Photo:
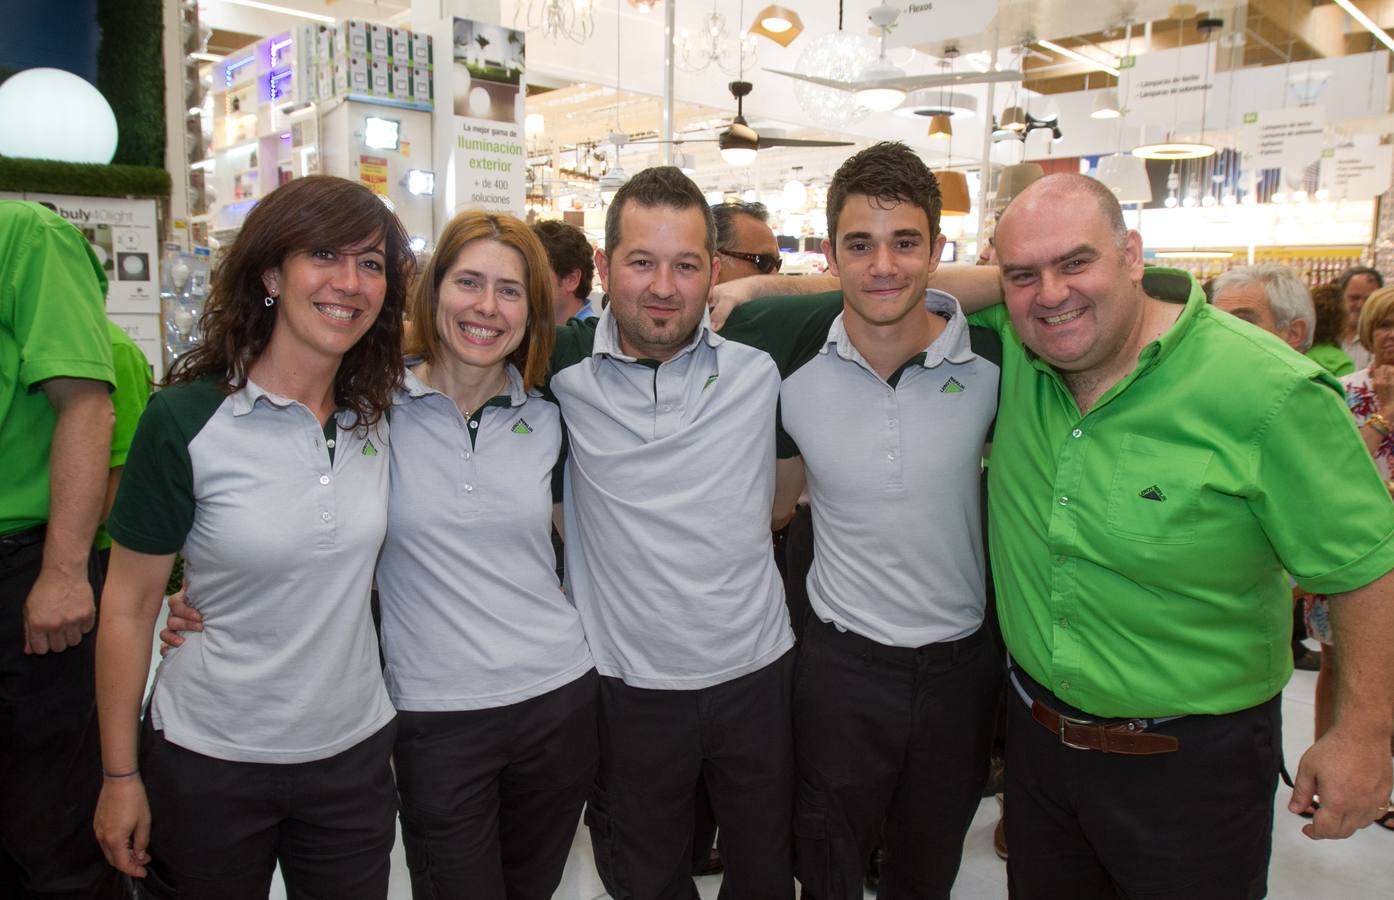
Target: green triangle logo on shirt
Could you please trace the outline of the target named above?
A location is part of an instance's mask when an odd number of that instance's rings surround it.
[[[1159,502],[1163,502],[1167,499],[1160,487],[1155,484],[1146,488],[1139,492],[1139,496],[1143,499]]]
[[[966,389],[963,384],[959,382],[956,378],[950,377],[941,388],[941,393],[957,393],[962,392]]]
[[[517,434],[529,434],[533,433],[533,428],[526,423],[525,419],[521,418],[514,423],[514,425],[510,428],[511,432]]]
[[[378,455],[378,449],[373,445],[371,441],[366,441],[362,449],[361,454],[367,457],[373,457]]]
[[[703,391],[710,387],[717,381],[719,376],[717,374],[713,374],[708,377],[703,387]]]

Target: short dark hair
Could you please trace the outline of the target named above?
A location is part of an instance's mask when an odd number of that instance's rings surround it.
[[[713,205],[711,209],[716,232],[714,245],[719,249],[729,249],[734,236],[734,222],[737,216],[745,215],[767,225],[770,213],[763,203],[728,200],[720,204]]]
[[[1378,270],[1372,267],[1364,266],[1353,266],[1345,270],[1340,277],[1339,285],[1343,294],[1353,277],[1364,276],[1372,278],[1376,283],[1376,287],[1383,287],[1385,283],[1384,278]]]
[[[593,250],[583,231],[571,224],[558,220],[549,220],[535,223],[531,227],[544,248],[553,274],[560,280],[574,271],[581,272],[581,278],[573,293],[580,300],[586,300],[592,291],[595,268]]]
[[[942,203],[938,182],[918,154],[900,141],[879,142],[851,156],[836,171],[829,186],[826,207],[829,239],[835,248],[837,237],[837,223],[848,196],[855,194],[865,195],[881,204],[908,203],[918,207],[926,213],[932,239],[939,235]]]
[[[621,214],[625,205],[631,202],[646,208],[667,207],[680,211],[695,208],[701,212],[706,228],[706,250],[709,256],[714,255],[716,247],[715,228],[711,211],[700,188],[678,168],[673,166],[659,166],[645,169],[632,176],[616,193],[607,211],[605,235],[605,252],[608,259],[621,242]]]
[[[210,296],[200,320],[203,342],[180,358],[171,369],[166,384],[179,384],[212,377],[229,393],[245,387],[249,370],[266,349],[280,313],[280,304],[265,305],[264,272],[280,267],[291,255],[322,250],[344,251],[381,240],[385,259],[386,289],[383,305],[371,328],[343,355],[334,380],[334,403],[357,414],[361,424],[371,425],[390,408],[393,396],[404,375],[401,360],[402,322],[408,289],[415,271],[415,260],[402,224],[377,195],[359,183],[328,175],[311,175],[289,181],[265,196],[250,212],[230,248],[212,274]]]

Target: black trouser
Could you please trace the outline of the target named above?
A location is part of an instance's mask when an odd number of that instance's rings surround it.
[[[387,896],[391,848],[394,844],[396,799],[390,762],[396,721],[355,745],[327,759],[291,764],[234,762],[205,756],[172,744],[145,719],[140,748],[140,765],[151,810],[150,864],[145,886],[154,896],[219,900],[266,898],[277,862],[290,900],[382,900]]]
[[[596,714],[597,674],[592,670],[574,681],[532,699],[498,708],[447,712],[401,712],[394,758],[400,799],[403,841],[415,900],[549,900],[560,882],[586,797],[594,782],[598,753]]]
[[[795,741],[799,776],[795,820],[796,869],[800,882],[821,900],[860,900],[868,860],[885,830],[879,892],[883,899],[948,897],[959,867],[964,837],[975,813],[987,774],[994,704],[1005,671],[1000,656],[984,628],[960,640],[910,648],[889,647],[811,618],[801,641],[795,689]]]
[[[23,606],[42,566],[43,526],[26,532],[0,537],[0,897],[90,897],[108,885],[113,872],[106,864],[94,836],[92,820],[101,783],[100,757],[94,696],[94,655],[96,628],[84,635],[77,646],[40,656],[24,654]],[[97,590],[96,567],[89,565],[89,579]]]
[[[711,687],[692,690],[650,690],[628,686],[618,678],[602,677],[600,691],[601,764],[596,789],[586,813],[598,870],[614,900],[688,900],[695,893],[690,873],[694,794],[699,773],[704,779],[720,829],[726,883],[734,900],[790,900],[793,890],[790,856],[790,820],[794,779],[790,721],[790,692],[793,673],[793,650],[758,671]]]
[[[1072,749],[1031,717],[1029,710],[1014,690],[1009,715],[1006,816],[1009,885],[1014,900],[1146,898],[1150,900],[1235,900],[1264,897],[1272,834],[1274,793],[1281,760],[1281,696],[1240,712],[1218,716],[1192,715],[1157,725],[1152,730],[1178,738],[1177,751],[1154,755],[1126,755]],[[1057,700],[1029,680],[1022,679],[1034,694],[1063,715],[1090,718]]]

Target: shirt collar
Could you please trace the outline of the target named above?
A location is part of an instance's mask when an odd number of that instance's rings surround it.
[[[273,393],[263,388],[247,377],[245,384],[231,395],[232,399],[232,412],[234,416],[242,416],[250,413],[258,401],[264,399],[268,403],[278,408],[287,408],[299,402]]]
[[[605,355],[624,362],[638,362],[636,358],[624,353],[620,348],[617,324],[612,313],[613,304],[607,303],[599,314],[591,356]],[[672,358],[676,358],[693,351],[699,344],[704,342],[709,346],[715,348],[725,340],[712,329],[708,310],[704,309],[702,318],[688,343]]]
[[[925,305],[932,315],[937,315],[947,320],[946,327],[923,352],[923,360],[920,364],[925,368],[933,368],[945,361],[957,364],[965,363],[973,358],[967,321],[955,297],[944,292],[933,289],[925,289]],[[835,349],[838,356],[849,361],[865,363],[864,359],[847,335],[844,320],[845,313],[839,313],[830,327],[827,339],[820,352],[825,354],[831,349]]]
[[[408,356],[404,361],[406,368],[402,387],[394,397],[394,405],[401,405],[418,398],[432,394],[445,395],[422,380],[413,369],[424,360],[418,356]],[[528,392],[524,390],[522,376],[512,363],[507,363],[505,367],[506,382],[504,392],[491,399],[485,405],[506,405],[512,407],[522,406],[528,400]],[[502,398],[506,398],[506,402],[494,403]]]

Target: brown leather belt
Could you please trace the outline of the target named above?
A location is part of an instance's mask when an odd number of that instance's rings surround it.
[[[1128,755],[1150,755],[1174,752],[1179,748],[1179,741],[1175,736],[1148,732],[1145,725],[1136,719],[1107,725],[1065,717],[1034,698],[1030,703],[1032,719],[1060,738],[1062,744],[1070,748]]]

